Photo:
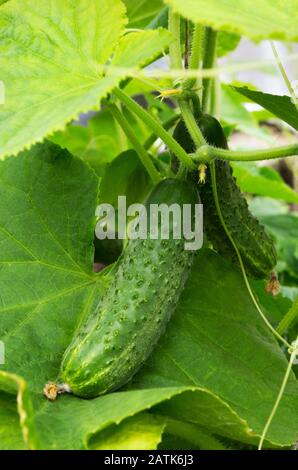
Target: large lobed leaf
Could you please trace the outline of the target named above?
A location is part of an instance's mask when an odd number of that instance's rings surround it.
[[[255,40],[259,40],[271,38],[283,40],[294,41],[298,39],[297,25],[298,15],[298,0],[261,0],[255,5],[249,0],[229,0],[225,1],[221,0],[185,0],[164,0],[164,2],[185,17],[195,22],[210,26],[216,29],[227,31],[248,37]]]
[[[40,0],[36,2],[32,0],[11,0],[0,8],[0,59],[1,79],[4,83],[6,102],[1,108],[0,119],[0,157],[16,153],[56,131],[64,128],[66,123],[74,119],[82,112],[98,109],[100,101],[124,78],[129,74],[129,68],[137,68],[145,65],[163,51],[170,41],[171,35],[164,30],[134,32],[124,35],[127,20],[124,5],[121,0],[63,0]],[[105,66],[110,59],[110,68],[105,71]]]
[[[61,355],[65,348],[65,341],[69,341],[72,336],[76,320],[87,311],[92,302],[94,289],[98,280],[92,274],[94,249],[92,244],[95,216],[94,209],[97,200],[98,186],[98,179],[80,159],[75,159],[66,151],[50,143],[36,145],[30,152],[21,154],[19,159],[8,159],[1,164],[0,181],[0,237],[1,249],[0,260],[1,270],[0,274],[1,290],[0,310],[1,320],[1,339],[5,345],[5,354],[6,364],[1,368],[20,375],[30,383],[30,389],[38,394],[43,382],[49,378],[55,379]]]

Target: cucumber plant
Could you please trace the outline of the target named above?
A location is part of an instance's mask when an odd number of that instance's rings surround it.
[[[298,266],[297,261],[297,167],[288,161],[275,165],[280,158],[297,156],[298,111],[295,80],[291,84],[273,39],[298,42],[297,23],[298,0],[284,2],[281,15],[277,2],[262,0],[262,9],[244,0],[215,1],[191,0],[39,0],[38,8],[33,0],[0,0],[0,216],[0,449],[107,449],[121,447],[220,449],[291,448],[297,440],[297,315]],[[169,216],[169,235],[163,238],[163,221],[152,217],[151,208],[156,205],[182,210],[186,205],[194,209],[200,202],[203,206],[204,250],[186,250],[186,233],[177,234],[176,221]],[[288,90],[286,97],[251,89],[248,74],[244,84],[221,84],[222,73],[276,63]],[[230,64],[228,54],[238,48],[242,35],[254,41],[271,40],[272,56],[264,62]],[[141,238],[132,236],[137,225],[130,210],[142,203],[147,217]],[[236,142],[247,134],[265,139],[266,149]],[[98,204],[108,205],[118,218],[109,225],[98,212]],[[273,132],[287,139],[290,132],[294,142],[281,146],[273,145]],[[97,230],[115,232],[111,239],[102,240],[93,235]],[[127,202],[127,226],[121,218],[121,197]],[[263,108],[252,111],[245,105],[249,99]],[[197,225],[190,215],[191,232]],[[286,60],[297,60],[294,52]]]

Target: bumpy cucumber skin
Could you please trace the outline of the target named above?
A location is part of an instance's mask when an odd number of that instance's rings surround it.
[[[226,224],[240,252],[247,274],[256,279],[264,279],[269,278],[277,263],[277,256],[273,241],[259,222],[250,212],[247,202],[236,183],[230,164],[224,161],[216,161],[217,191],[222,214]],[[239,263],[235,250],[221,225],[213,198],[211,178],[208,173],[203,189],[200,191],[202,203],[204,208],[204,226],[208,239],[212,242],[214,249],[226,258],[234,262]]]
[[[86,320],[78,335],[66,350],[61,367],[61,377],[75,395],[86,398],[91,398],[117,389],[129,381],[150,354],[164,330],[176,306],[192,265],[194,253],[184,249],[184,240],[174,240],[171,236],[169,240],[129,240],[127,245],[119,261],[112,283],[100,304],[98,310],[92,313]],[[183,181],[169,179],[162,182],[155,188],[147,201],[147,205],[164,203],[193,204],[198,203],[198,193],[195,186]]]
[[[264,227],[250,212],[246,199],[242,194],[233,175],[233,171],[228,161],[216,160],[215,164],[217,181],[217,191],[222,214],[226,224],[238,248],[248,275],[257,279],[267,279],[277,264],[277,256],[273,240],[267,233]],[[235,250],[222,226],[214,201],[210,174],[208,170],[205,184],[200,186],[200,195],[204,210],[204,230],[215,250],[227,259],[238,264],[238,260]],[[224,132],[219,122],[213,117],[209,115],[203,115],[196,120],[207,142],[213,146],[227,149],[228,145]],[[174,134],[179,143],[190,153],[196,151],[184,123],[179,122],[180,128]],[[183,126],[186,133],[183,133]]]

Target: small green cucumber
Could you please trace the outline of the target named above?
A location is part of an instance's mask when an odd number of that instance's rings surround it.
[[[117,389],[129,381],[148,357],[162,334],[177,304],[181,292],[187,279],[193,261],[194,253],[184,248],[185,239],[174,239],[172,221],[169,240],[157,239],[134,240],[130,239],[117,263],[113,279],[96,311],[91,313],[86,319],[80,330],[64,354],[61,367],[61,377],[64,383],[64,388],[81,397],[91,398]],[[197,187],[191,183],[174,179],[166,179],[156,186],[147,200],[145,207],[149,208],[150,204],[189,204],[193,205],[199,202]]]
[[[233,171],[228,161],[216,160],[215,165],[217,181],[217,191],[222,214],[226,224],[238,248],[248,275],[257,279],[264,279],[269,278],[277,263],[277,256],[273,240],[267,233],[264,227],[250,212],[246,199],[240,190],[233,175]],[[210,174],[207,170],[206,183],[200,186],[200,194],[204,212],[204,230],[214,249],[224,257],[238,264],[238,259],[234,248],[221,223],[214,201]],[[197,122],[207,142],[215,147],[228,149],[228,144],[224,132],[219,122],[212,116],[206,114],[197,118]],[[192,153],[196,150],[194,144],[183,122],[181,120],[177,125],[174,135],[176,139],[188,153]]]

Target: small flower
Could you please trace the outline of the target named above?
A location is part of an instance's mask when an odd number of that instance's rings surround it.
[[[199,172],[199,184],[205,184],[206,180],[206,174],[207,166],[204,164],[200,164],[198,168]]]

